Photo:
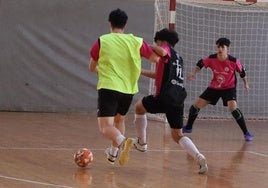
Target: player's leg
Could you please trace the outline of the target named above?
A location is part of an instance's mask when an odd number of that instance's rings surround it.
[[[146,133],[147,123],[146,112],[154,114],[159,113],[165,113],[165,107],[158,98],[157,98],[152,95],[147,95],[149,96],[143,97],[143,99],[138,101],[135,107],[135,118],[134,123],[137,130],[137,135],[138,139],[137,140],[134,144],[135,148],[140,151],[146,151],[147,149],[147,142]]]
[[[252,141],[253,139],[253,137],[248,130],[246,124],[243,114],[240,110],[241,109],[237,108],[237,104],[235,100],[231,100],[227,102],[228,108],[234,118],[242,131],[244,135],[245,140],[248,141]]]
[[[99,130],[101,134],[112,142],[110,147],[105,150],[105,152],[107,156],[107,160],[113,165],[118,156],[118,152],[119,148],[118,147],[125,139],[125,138],[121,132],[114,125],[115,117],[117,109],[118,104],[118,100],[116,96],[118,95],[118,93],[110,90],[105,89],[102,89],[98,90],[98,120]]]
[[[114,117],[99,117],[98,119],[99,129],[102,135],[112,141],[111,147],[107,148],[105,151],[105,152],[107,155],[107,160],[112,164],[114,164],[115,161],[118,156],[119,147],[121,143],[125,140],[125,138],[121,133],[114,125]]]
[[[112,140],[112,143],[110,147],[105,150],[105,152],[107,156],[108,161],[113,164],[114,164],[115,161],[118,156],[119,150],[118,146],[113,146],[116,145]],[[117,114],[114,119],[114,127],[116,127],[121,133],[123,136],[125,133],[125,116],[121,116],[120,114]]]
[[[190,106],[189,113],[187,123],[185,127],[183,127],[183,132],[186,133],[191,133],[192,131],[193,125],[197,117],[200,110],[210,103],[210,102],[204,99],[199,97],[191,107]]]
[[[200,166],[199,173],[203,173],[207,172],[208,169],[205,157],[201,154],[195,145],[188,137],[184,136],[182,132],[183,122],[183,106],[179,107],[181,108],[175,108],[168,112],[166,114],[168,122],[171,128],[171,135],[173,140],[178,144],[191,156],[198,162]]]
[[[127,94],[119,93],[117,97],[118,97],[117,115],[118,119],[122,122],[119,123],[121,131],[124,132],[125,118],[125,116],[129,110],[133,97],[133,95],[131,94]],[[134,143],[134,139],[132,138],[125,138],[121,143],[119,146],[119,163],[120,165],[124,165],[128,162],[129,158],[129,152]]]
[[[125,116],[123,116],[119,114],[117,114],[114,119],[114,125],[124,136],[125,134]]]
[[[143,152],[147,151],[147,139],[146,135],[147,123],[146,111],[147,112],[144,106],[143,107],[142,99],[140,99],[135,105],[135,112],[134,123],[136,130],[137,137],[135,142],[134,145],[136,149]]]
[[[208,170],[208,168],[205,156],[199,152],[199,151],[195,145],[192,141],[192,140],[185,136],[180,136],[179,142],[178,142],[183,149],[198,162],[199,166],[200,166],[199,171],[200,174],[206,173]],[[182,128],[181,131],[179,132],[182,132]]]
[[[200,110],[209,104],[214,105],[216,105],[220,97],[221,96],[219,91],[209,88],[207,88],[199,97],[195,102],[190,108],[189,111],[188,120],[186,126],[183,127],[183,132],[186,133],[191,133],[193,124],[197,117]]]
[[[99,129],[102,134],[107,138],[112,141],[112,146],[104,152],[108,155],[107,156],[108,161],[113,164],[115,160],[119,154],[119,161],[121,165],[125,164],[128,160],[128,155],[129,149],[133,141],[129,138],[127,139],[122,133],[124,132],[124,128],[123,128],[125,116],[129,109],[133,96],[132,95],[123,94],[112,90],[102,89],[98,91],[99,98],[98,96],[98,119]],[[122,157],[119,151],[120,147],[122,149],[122,153],[125,153]],[[116,128],[120,126],[120,129]],[[116,116],[116,121],[114,120]],[[117,124],[115,127],[115,123]]]

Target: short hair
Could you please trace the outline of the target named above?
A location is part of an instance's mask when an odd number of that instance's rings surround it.
[[[224,45],[228,47],[229,47],[231,43],[229,39],[222,37],[224,38],[220,38],[216,41],[216,45],[218,46],[222,46],[223,48]]]
[[[124,28],[127,22],[128,18],[127,14],[122,10],[118,8],[110,12],[108,21],[110,22],[112,27],[117,28],[122,28],[120,29]]]
[[[179,40],[178,33],[176,31],[165,28],[161,30],[156,32],[154,39],[155,43],[158,40],[165,41],[169,43],[173,48]]]

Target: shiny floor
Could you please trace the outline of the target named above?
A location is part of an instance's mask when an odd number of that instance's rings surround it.
[[[207,158],[209,169],[208,174],[202,175],[197,174],[198,167],[194,160],[185,153],[178,144],[174,143],[170,138],[168,125],[158,121],[149,121],[148,130],[148,152],[144,153],[131,149],[129,162],[124,167],[117,164],[111,165],[105,160],[104,149],[109,145],[109,141],[103,138],[99,133],[95,114],[70,114],[48,113],[34,113],[0,112],[0,188],[90,188],[94,187],[101,188],[171,188],[175,187],[188,188],[250,188],[254,187],[263,188],[268,187],[268,132],[267,121],[248,121],[248,128],[254,135],[254,142],[245,142],[239,127],[231,120],[197,120],[192,134],[188,135]],[[73,153],[80,148],[90,148],[94,155],[94,163],[84,169],[75,165],[73,158]],[[133,114],[127,115],[126,136],[132,137],[136,135],[133,123]]]

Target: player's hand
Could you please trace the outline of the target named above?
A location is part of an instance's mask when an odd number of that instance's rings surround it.
[[[194,79],[195,79],[195,75],[196,74],[192,73],[187,76],[188,80],[190,80],[190,81]]]
[[[244,86],[247,92],[249,91],[249,86],[250,85],[246,84]]]

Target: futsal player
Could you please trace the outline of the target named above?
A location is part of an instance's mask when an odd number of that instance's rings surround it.
[[[209,104],[216,105],[219,99],[221,98],[224,106],[228,106],[228,108],[234,118],[241,129],[244,135],[245,141],[252,141],[254,136],[248,131],[245,120],[243,114],[237,105],[237,95],[236,91],[237,83],[236,71],[242,79],[244,84],[244,88],[248,91],[249,87],[244,67],[241,65],[240,60],[230,55],[229,56],[229,52],[230,40],[226,38],[219,38],[216,42],[217,53],[208,56],[198,61],[194,70],[188,77],[189,80],[193,80],[198,72],[203,68],[211,68],[213,75],[212,80],[207,88],[196,100],[189,110],[189,114],[187,124],[183,128],[184,133],[192,133],[193,124],[197,117],[200,110]]]
[[[138,92],[138,81],[141,69],[141,58],[144,57],[155,63],[158,58],[151,48],[142,38],[129,34],[124,33],[128,17],[124,10],[117,9],[110,12],[108,19],[111,33],[101,35],[91,48],[90,53],[91,58],[89,64],[89,70],[98,74],[98,82],[97,86],[98,94],[98,107],[97,111],[99,130],[101,134],[112,142],[112,145],[105,151],[107,155],[107,160],[113,165],[118,158],[120,165],[124,165],[128,162],[130,149],[133,145],[133,138],[125,138],[125,116],[128,111],[133,98],[133,95]]]
[[[200,166],[198,173],[202,174],[207,172],[208,168],[206,161],[206,159],[203,154],[201,154],[191,139],[184,135],[182,131],[183,123],[184,101],[185,97],[184,96],[182,102],[177,104],[173,104],[168,102],[164,99],[160,97],[161,93],[164,91],[165,87],[163,87],[169,80],[169,72],[171,68],[176,74],[176,84],[183,88],[183,61],[179,54],[174,50],[174,46],[176,45],[179,40],[177,32],[165,28],[157,32],[154,39],[157,46],[153,46],[154,51],[162,58],[157,62],[155,71],[147,70],[142,70],[142,75],[155,79],[156,90],[154,94],[146,96],[141,99],[136,103],[135,108],[135,118],[134,122],[137,132],[137,138],[134,144],[135,148],[140,151],[145,152],[147,149],[146,132],[147,124],[147,120],[146,113],[150,113],[154,114],[159,113],[165,113],[168,122],[170,127],[171,132],[171,136],[174,142],[178,144],[192,157],[197,161]],[[174,93],[174,95],[179,95],[179,93]]]

